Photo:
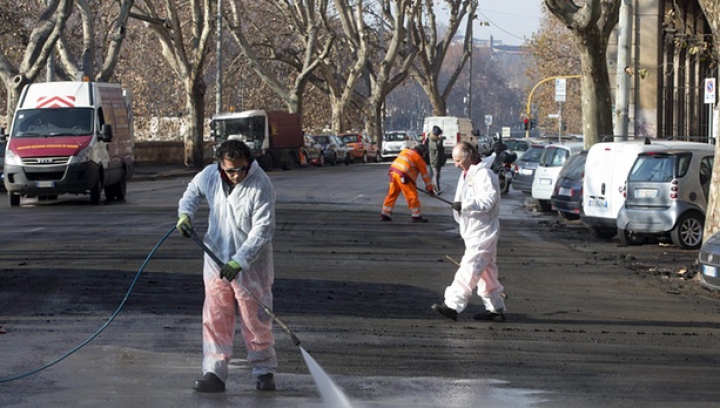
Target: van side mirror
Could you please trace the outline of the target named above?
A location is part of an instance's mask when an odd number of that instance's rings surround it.
[[[99,140],[108,143],[112,142],[113,137],[112,132],[112,126],[109,124],[103,124],[101,127],[101,131],[100,133]]]

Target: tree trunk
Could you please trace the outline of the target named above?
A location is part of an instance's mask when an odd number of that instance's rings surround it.
[[[184,162],[185,166],[199,169],[203,167],[204,163],[204,118],[205,96],[207,86],[201,77],[193,83],[189,78],[186,82],[186,110],[189,116],[186,119],[186,131],[183,136],[185,144],[185,153]]]
[[[605,48],[595,45],[590,41],[586,41],[586,46],[581,47],[582,82],[582,93],[583,129],[585,149],[600,141],[603,136],[612,135],[612,107],[609,79],[606,63],[605,53],[597,50]]]

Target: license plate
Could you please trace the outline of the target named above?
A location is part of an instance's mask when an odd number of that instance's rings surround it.
[[[52,188],[55,186],[54,181],[37,181],[36,183],[36,187],[39,188]]]
[[[558,189],[558,194],[562,196],[566,196],[571,197],[572,195],[572,190],[567,188],[562,188],[562,187]]]
[[[539,183],[541,185],[551,185],[552,183],[552,179],[548,178],[540,178]]]
[[[717,269],[715,266],[705,265],[703,263],[702,268],[702,274],[713,278],[717,278]]]
[[[636,189],[634,192],[634,197],[637,198],[654,198],[658,197],[659,191],[656,189]]]
[[[607,207],[607,201],[604,199],[589,199],[588,202],[588,206],[591,207]]]
[[[520,174],[525,175],[532,175],[533,171],[534,170],[528,169],[521,169],[520,172]]]

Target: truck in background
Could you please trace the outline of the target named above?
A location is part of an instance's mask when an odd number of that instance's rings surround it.
[[[82,81],[30,83],[22,91],[11,125],[9,136],[0,134],[7,142],[4,169],[4,184],[8,192],[9,206],[18,206],[22,196],[43,199],[54,199],[61,194],[89,194],[91,204],[99,205],[103,189],[108,200],[125,198],[128,180],[132,177],[134,171],[132,102],[130,95],[117,84]]]
[[[240,140],[247,144],[253,152],[253,156],[264,170],[271,170],[277,167],[287,170],[299,167],[301,162],[300,152],[304,146],[304,137],[299,114],[282,111],[249,110],[240,112],[225,113],[216,115],[211,119],[211,131],[217,146],[227,140]]]

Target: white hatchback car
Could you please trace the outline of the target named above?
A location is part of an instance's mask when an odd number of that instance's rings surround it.
[[[551,207],[551,197],[560,172],[566,160],[571,156],[580,153],[584,148],[584,144],[580,142],[572,142],[574,143],[549,144],[544,148],[534,176],[532,187],[532,197],[538,201],[538,205],[541,211],[550,211]]]

